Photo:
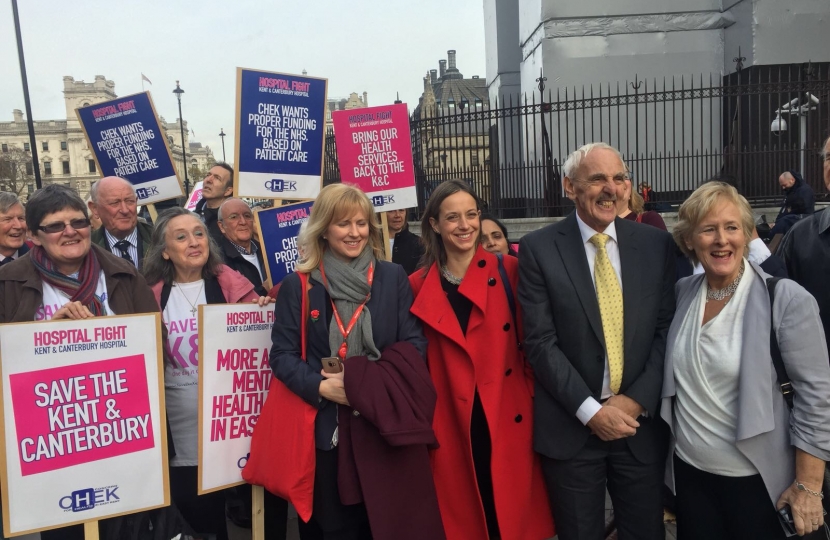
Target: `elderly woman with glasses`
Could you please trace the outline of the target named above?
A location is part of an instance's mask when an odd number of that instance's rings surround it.
[[[158,307],[145,280],[133,265],[90,242],[91,230],[87,207],[75,191],[61,185],[50,185],[35,192],[29,199],[25,209],[26,222],[34,245],[28,253],[0,268],[0,323],[65,319],[83,319],[98,316],[159,312]],[[84,538],[83,529],[80,525],[41,532],[41,539],[70,540]]]

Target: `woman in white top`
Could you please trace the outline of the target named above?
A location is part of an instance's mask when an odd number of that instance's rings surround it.
[[[698,188],[681,207],[673,235],[680,248],[692,263],[701,263],[705,273],[682,279],[677,286],[677,310],[668,336],[661,414],[672,428],[672,451],[669,456],[667,480],[676,490],[679,539],[782,539],[786,537],[777,510],[788,508],[797,534],[804,535],[823,527],[822,492],[824,461],[830,459],[830,366],[816,301],[797,283],[784,279],[775,287],[775,301],[771,306],[766,281],[770,276],[745,258],[754,225],[751,208],[733,187],[721,182],[709,182]],[[796,395],[792,414],[779,388],[770,350],[770,325],[774,328],[786,370]]]

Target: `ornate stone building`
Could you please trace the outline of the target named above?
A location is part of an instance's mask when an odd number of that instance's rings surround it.
[[[77,81],[71,76],[63,77],[66,118],[56,120],[36,120],[34,124],[39,164],[44,184],[61,183],[78,191],[82,198],[86,198],[92,183],[101,178],[75,112],[76,108],[117,98],[115,83],[98,74],[92,83]],[[35,183],[27,123],[21,110],[15,108],[12,121],[0,122],[0,190],[15,191],[25,200],[35,189]],[[167,123],[160,116],[160,122],[165,130],[177,170],[183,180],[182,138],[178,119],[173,123]],[[214,160],[210,148],[188,141],[188,122],[184,122],[184,143],[189,145],[188,161],[201,167]]]
[[[357,93],[353,92],[346,98],[327,98],[326,119],[326,132],[333,130],[332,117],[332,112],[337,111],[348,110],[368,107],[368,99],[367,92],[364,91],[361,98]]]

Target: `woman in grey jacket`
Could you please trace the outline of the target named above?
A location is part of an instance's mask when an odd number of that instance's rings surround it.
[[[686,278],[677,283],[677,310],[668,336],[661,414],[672,429],[672,451],[668,459],[667,482],[676,490],[679,539],[773,539],[786,538],[777,511],[789,507],[796,533],[806,535],[823,527],[822,488],[824,461],[830,460],[830,368],[827,349],[815,299],[800,286],[788,279],[778,282],[772,307],[766,284],[769,275],[745,258],[754,220],[748,203],[730,185],[714,181],[701,186],[681,207],[673,238],[693,263],[700,262],[706,273]],[[796,395],[792,413],[781,393],[770,350],[770,320],[776,334],[784,364]]]

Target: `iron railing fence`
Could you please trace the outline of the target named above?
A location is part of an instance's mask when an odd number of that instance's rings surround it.
[[[650,185],[663,209],[679,205],[701,182],[713,177],[729,178],[754,205],[776,204],[782,199],[777,177],[787,169],[799,170],[817,193],[823,193],[821,146],[830,133],[830,64],[767,66],[748,68],[717,81],[699,76],[647,80],[536,92],[520,98],[508,96],[488,105],[418,108],[410,123],[420,214],[434,187],[450,178],[467,178],[490,211],[501,217],[534,217],[564,215],[572,205],[562,192],[562,165],[571,151],[591,141],[604,141],[620,150],[628,166],[635,186]],[[325,183],[340,181],[334,134],[328,133],[326,146]]]

